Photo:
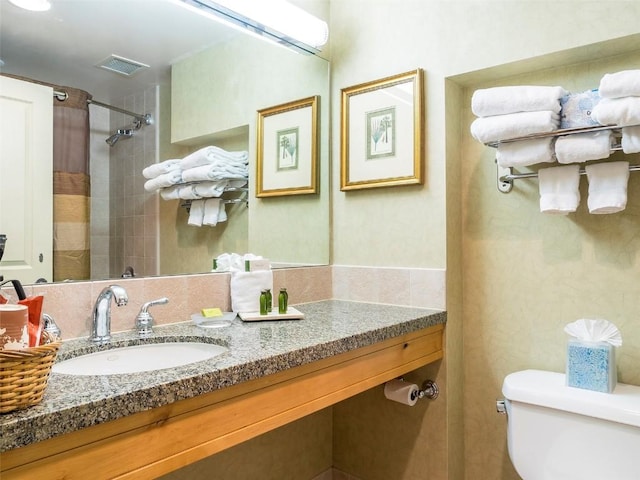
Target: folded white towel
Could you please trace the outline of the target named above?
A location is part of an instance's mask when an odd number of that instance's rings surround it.
[[[227,216],[226,209],[226,205],[225,201],[220,201],[218,215],[218,223],[221,223],[227,221],[228,217]]]
[[[236,271],[232,271],[231,276],[230,285],[232,308],[233,312],[259,312],[259,301],[261,290],[268,289],[273,290],[273,275],[272,270],[261,270],[252,272]]]
[[[189,200],[193,200],[200,199],[203,197],[199,195],[195,190],[193,185],[180,185],[178,190],[178,194],[180,199]]]
[[[183,158],[180,163],[181,168],[184,170],[212,163],[217,160],[223,160],[231,163],[246,164],[248,160],[248,152],[244,151],[230,152],[215,146],[208,146],[190,154]]]
[[[635,127],[626,127],[622,128],[622,135],[621,144],[623,152],[627,154],[636,153],[640,153],[640,125]]]
[[[182,171],[182,177],[185,182],[193,182],[219,180],[234,178],[235,179],[245,179],[248,175],[248,168],[242,168],[230,167],[226,166],[224,167],[215,164],[213,165],[205,165],[192,168]]]
[[[578,163],[594,160],[608,158],[611,152],[612,135],[610,131],[598,131],[600,132],[584,133],[558,137],[555,144],[555,151],[558,162],[563,164]]]
[[[605,74],[601,79],[599,87],[600,96],[603,98],[618,98],[630,96],[640,96],[640,69],[636,69],[632,70],[626,70],[610,74]]]
[[[546,168],[538,170],[540,201],[540,211],[544,213],[565,215],[572,212],[575,212],[580,201],[579,184],[579,178],[580,174],[578,165],[569,165],[565,166]]]
[[[195,192],[201,197],[208,198],[213,197],[217,197],[221,196],[230,181],[224,180],[220,180],[218,181],[213,181],[205,182],[198,183],[193,186]]]
[[[478,118],[473,121],[471,125],[471,134],[477,140],[483,143],[494,142],[494,141],[510,139],[537,133],[546,133],[556,130],[559,124],[559,115],[552,111],[538,111],[534,112],[524,112],[486,117]]]
[[[561,108],[559,100],[567,93],[562,87],[536,86],[505,86],[476,90],[472,96],[472,112],[479,117],[493,116],[520,112],[541,111],[549,110],[559,114]]]
[[[161,197],[165,200],[173,200],[180,199],[179,194],[180,185],[177,185],[160,189],[160,193]]]
[[[209,198],[205,200],[204,207],[204,214],[202,224],[210,226],[216,226],[219,220],[219,213],[221,200],[218,198]]]
[[[199,200],[194,200],[191,202],[189,216],[188,221],[188,225],[194,226],[198,226],[198,227],[202,226],[204,215],[204,205],[205,201],[201,199]]]
[[[627,97],[612,99],[603,98],[594,108],[591,115],[597,122],[603,125],[616,125],[621,127],[639,125],[640,123],[640,96],[635,97]]]
[[[629,175],[629,163],[624,161],[610,162],[588,165],[585,168],[589,182],[588,199],[588,204],[589,212],[593,214],[606,214],[619,212],[625,209],[627,201],[627,187]]]
[[[162,174],[168,173],[180,169],[180,159],[171,159],[159,163],[153,164],[143,169],[142,173],[145,178],[149,179],[153,179]]]
[[[179,170],[176,170],[160,175],[152,179],[147,180],[144,185],[145,190],[150,191],[154,191],[165,187],[169,187],[181,182],[182,180],[182,172]]]
[[[518,141],[499,144],[496,154],[496,159],[499,166],[504,167],[522,167],[542,163],[550,163],[555,161],[552,138],[535,139]]]

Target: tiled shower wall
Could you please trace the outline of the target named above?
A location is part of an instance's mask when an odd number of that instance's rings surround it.
[[[150,113],[155,121],[134,132],[133,137],[120,139],[110,150],[110,233],[110,252],[109,273],[111,278],[120,276],[128,265],[133,267],[136,276],[158,275],[158,199],[156,193],[145,192],[142,171],[145,167],[158,161],[158,138],[156,125],[158,98],[158,87],[152,87],[143,92],[125,97],[121,103],[115,106],[140,114]],[[123,114],[112,112],[110,121],[111,133],[130,125],[134,119]]]
[[[109,252],[110,242],[109,219],[109,147],[105,141],[111,134],[109,126],[110,116],[109,110],[95,105],[90,105],[90,162],[91,196],[90,248],[91,256],[91,278],[109,278]]]

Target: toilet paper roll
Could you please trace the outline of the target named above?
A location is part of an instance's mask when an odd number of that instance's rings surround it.
[[[405,382],[402,380],[397,379],[388,382],[385,384],[384,391],[385,397],[390,400],[398,402],[409,406],[413,406],[417,403],[419,390],[417,385]]]

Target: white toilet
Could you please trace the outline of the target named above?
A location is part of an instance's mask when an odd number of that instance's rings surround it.
[[[618,383],[613,393],[609,394],[569,387],[565,386],[565,374],[534,370],[527,370],[510,374],[504,380],[502,392],[505,397],[504,404],[508,418],[508,449],[511,460],[518,474],[525,480],[640,480],[640,387]]]

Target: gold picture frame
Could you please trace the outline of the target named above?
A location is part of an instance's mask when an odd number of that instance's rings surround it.
[[[302,99],[267,108],[258,110],[257,135],[256,197],[267,197],[309,194],[316,194],[318,190],[318,155],[319,95]]]
[[[424,74],[422,68],[412,71],[342,89],[341,98],[341,190],[345,191],[369,188],[423,184],[424,128]]]

